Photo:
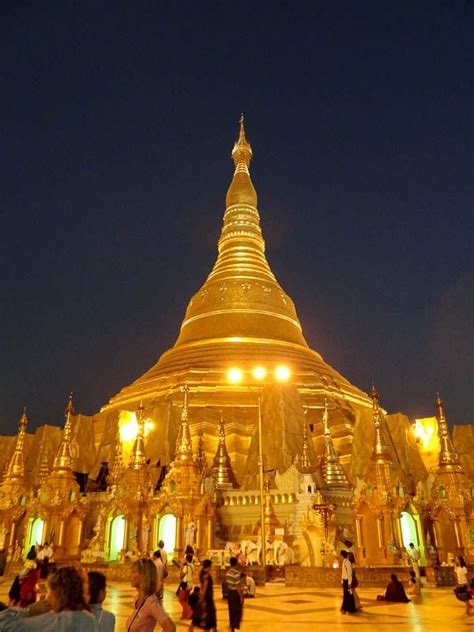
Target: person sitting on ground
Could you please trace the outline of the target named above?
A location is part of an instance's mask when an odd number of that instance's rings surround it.
[[[96,619],[90,612],[84,595],[85,583],[83,573],[74,567],[63,567],[48,577],[48,592],[47,599],[38,602],[25,609],[10,608],[0,613],[0,631],[26,632],[98,632],[99,628]]]
[[[115,628],[115,616],[113,613],[103,609],[102,605],[106,597],[106,578],[104,574],[96,571],[88,571],[88,603],[91,613],[96,617],[100,632],[114,632]]]
[[[410,574],[407,593],[414,596],[419,596],[421,593],[421,587],[420,580],[416,577],[416,573],[414,570],[410,570],[409,574]]]
[[[243,586],[243,598],[254,598],[256,594],[256,586],[255,581],[252,576],[248,575],[244,572],[241,573],[241,578]]]
[[[25,565],[26,573],[20,573],[20,599],[19,603],[20,607],[25,608],[36,602],[38,587],[38,582],[40,578],[40,572],[38,562],[31,560],[26,560]]]
[[[405,592],[402,582],[400,582],[395,574],[392,574],[390,582],[388,584],[384,595],[378,595],[377,598],[379,600],[383,600],[393,602],[398,602],[405,603],[410,602]]]

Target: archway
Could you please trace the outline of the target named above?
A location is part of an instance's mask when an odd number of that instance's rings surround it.
[[[176,546],[176,536],[177,524],[176,517],[172,514],[165,514],[159,519],[158,530],[158,536],[157,541],[163,540],[164,544],[164,550],[170,555],[172,555]]]
[[[124,547],[125,527],[125,519],[123,515],[119,515],[113,519],[110,526],[109,549],[109,561],[116,561],[120,559],[120,553]]]
[[[35,518],[31,523],[29,536],[27,546],[27,551],[34,545],[42,544],[43,540],[44,522],[41,518]]]
[[[408,549],[410,542],[414,544],[416,548],[419,548],[419,544],[416,524],[411,514],[404,510],[400,515],[400,521],[402,538],[402,542],[405,549]]]

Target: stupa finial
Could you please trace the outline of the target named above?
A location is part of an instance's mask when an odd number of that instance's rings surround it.
[[[444,405],[438,392],[436,402],[438,410],[438,429],[440,442],[439,467],[447,466],[451,466],[456,468],[460,468],[460,462],[458,453],[455,449],[450,435],[444,411]]]
[[[184,462],[193,461],[192,444],[189,423],[188,400],[189,392],[189,388],[186,383],[182,388],[184,398],[180,425],[178,430],[178,434],[176,442],[176,448],[175,461]]]
[[[53,465],[52,472],[56,473],[60,472],[68,474],[72,472],[73,460],[71,450],[72,420],[71,418],[74,413],[73,399],[73,395],[71,392],[65,410],[66,421],[63,430],[63,434]]]
[[[375,463],[376,477],[378,487],[388,490],[391,484],[391,474],[392,460],[387,441],[384,425],[379,404],[380,396],[374,384],[372,384],[371,395],[373,403],[374,441],[372,459]]]
[[[225,489],[238,488],[238,484],[227,449],[226,445],[225,424],[222,409],[220,413],[219,432],[219,439],[216,453],[213,460],[212,473],[215,483],[217,489]]]
[[[310,473],[315,471],[316,467],[311,458],[310,449],[308,440],[307,427],[307,408],[304,409],[303,434],[303,443],[302,448],[301,455],[298,461],[297,469],[302,473]]]
[[[14,452],[12,456],[5,474],[4,482],[23,481],[25,477],[24,460],[24,443],[28,421],[26,413],[26,405],[23,410],[23,413],[18,423],[18,433]]]
[[[325,443],[324,450],[321,460],[321,470],[324,481],[328,487],[337,488],[344,488],[349,487],[349,482],[341,463],[335,448],[329,426],[329,415],[327,399],[325,397],[324,404],[323,420],[324,432],[324,439]]]
[[[129,467],[132,469],[140,469],[146,466],[145,443],[145,430],[144,407],[143,402],[140,401],[136,417],[137,417],[137,433],[130,457]]]
[[[242,113],[239,123],[239,136],[232,149],[232,157],[235,167],[234,176],[226,196],[226,204],[227,208],[239,204],[245,204],[256,208],[257,204],[257,194],[250,178],[249,166],[253,155],[252,148],[246,137],[244,122],[244,116]]]

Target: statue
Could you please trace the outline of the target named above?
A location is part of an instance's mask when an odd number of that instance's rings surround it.
[[[194,522],[190,521],[186,526],[185,531],[185,545],[188,546],[194,546],[195,543],[195,539],[196,527]]]

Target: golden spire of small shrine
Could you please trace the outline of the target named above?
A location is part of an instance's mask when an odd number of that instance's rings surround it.
[[[12,456],[5,474],[4,482],[24,482],[25,478],[24,459],[24,443],[26,432],[26,428],[28,421],[26,413],[26,407],[24,407],[23,413],[18,423],[19,432],[18,433],[14,452]]]
[[[57,473],[67,473],[72,472],[73,462],[71,451],[71,446],[72,422],[71,418],[74,414],[73,399],[73,395],[71,392],[65,411],[66,422],[64,426],[62,439],[59,446],[53,465],[52,472]]]
[[[117,422],[117,430],[116,434],[115,443],[114,455],[109,477],[110,485],[116,485],[122,474],[124,470],[122,447],[119,422]]]
[[[375,463],[377,483],[378,487],[384,487],[387,491],[391,484],[391,472],[392,460],[387,441],[379,404],[379,393],[373,383],[371,391],[371,397],[373,401],[373,418],[375,430],[373,451],[372,455],[372,459]]]
[[[324,436],[325,445],[323,454],[321,460],[321,468],[323,479],[328,487],[337,488],[346,488],[350,486],[348,479],[342,466],[338,455],[335,448],[329,426],[329,417],[327,400],[325,397],[325,404],[323,416]]]
[[[192,443],[189,424],[188,400],[189,388],[186,383],[182,388],[184,395],[184,399],[180,423],[176,444],[175,462],[186,462],[193,461]]]
[[[216,484],[216,488],[221,490],[225,489],[238,488],[239,486],[233,470],[231,460],[227,450],[226,444],[225,425],[222,410],[221,413],[219,427],[219,436],[217,450],[213,460],[212,471],[212,475]]]
[[[304,411],[303,432],[303,442],[301,454],[300,458],[298,459],[297,468],[301,473],[310,473],[315,471],[316,467],[311,458],[310,448],[309,446],[307,430],[307,410],[305,407]]]
[[[455,449],[449,433],[448,427],[445,416],[443,403],[438,392],[436,402],[438,410],[438,428],[440,443],[439,467],[444,467],[448,466],[451,469],[461,470],[461,467],[458,453]]]
[[[146,466],[145,446],[145,430],[144,407],[142,402],[140,402],[137,417],[137,433],[133,448],[132,449],[130,457],[129,468],[137,470]]]

